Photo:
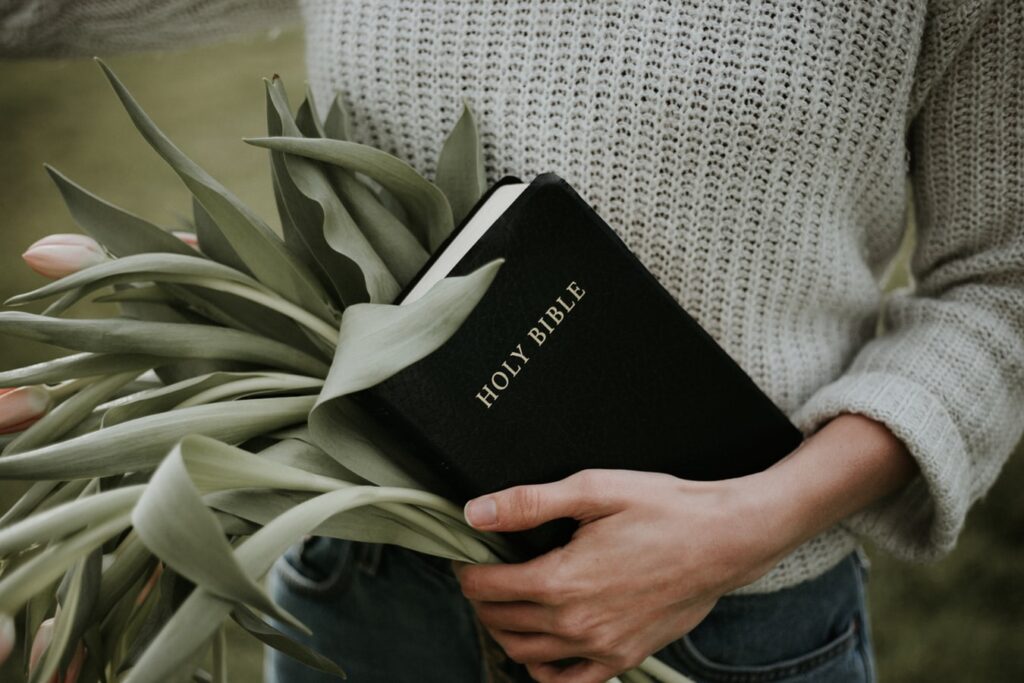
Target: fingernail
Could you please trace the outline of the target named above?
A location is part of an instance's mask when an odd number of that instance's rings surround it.
[[[482,497],[468,502],[465,508],[464,514],[468,523],[472,526],[476,528],[492,526],[497,523],[497,508],[496,503],[492,497]]]

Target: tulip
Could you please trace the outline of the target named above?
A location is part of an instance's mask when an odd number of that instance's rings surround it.
[[[172,231],[172,235],[184,243],[196,250],[199,251],[199,242],[196,233],[187,231]]]
[[[22,256],[26,263],[39,274],[52,278],[60,278],[108,260],[108,257],[98,242],[90,237],[78,234],[54,234],[43,238],[32,244]]]
[[[38,664],[50,643],[52,639],[55,623],[55,618],[50,618],[41,622],[37,630],[31,646],[29,657],[29,671],[33,670]]]
[[[14,388],[0,388],[0,434],[5,434],[22,431],[46,414],[51,406],[52,400],[51,393],[44,387],[39,385]]]
[[[0,614],[0,665],[2,665],[9,657],[14,647],[16,639],[16,635],[15,626],[13,618],[5,614]]]
[[[38,629],[30,651],[28,668],[30,673],[39,665],[45,652],[52,640],[55,627],[55,617],[43,620]],[[84,664],[85,652],[83,644],[79,642],[63,677],[56,674],[50,679],[49,683],[75,683],[79,677]]]

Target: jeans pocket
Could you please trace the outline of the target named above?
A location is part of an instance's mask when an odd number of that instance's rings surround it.
[[[861,567],[857,557],[852,554],[831,569],[811,580],[771,593],[724,596],[697,627],[659,652],[658,656],[701,683],[862,683],[873,680],[870,658],[870,643]]]
[[[687,634],[669,646],[670,651],[697,680],[718,683],[751,683],[805,681],[841,681],[850,680],[849,676],[841,676],[839,672],[848,669],[858,672],[861,668],[858,662],[851,661],[860,655],[856,649],[858,641],[858,622],[852,619],[849,624],[838,636],[818,647],[799,656],[763,665],[739,665],[716,661],[702,653]]]
[[[278,577],[290,590],[304,595],[321,596],[337,594],[343,592],[351,582],[361,544],[344,540],[318,536],[311,536],[289,548],[275,566]]]

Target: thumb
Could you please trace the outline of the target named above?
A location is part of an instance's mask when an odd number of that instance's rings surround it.
[[[465,507],[464,514],[467,522],[476,529],[491,531],[518,531],[531,529],[551,520],[567,517],[583,520],[604,514],[609,502],[601,496],[594,495],[595,489],[589,472],[583,472],[554,483],[517,486],[470,500]]]

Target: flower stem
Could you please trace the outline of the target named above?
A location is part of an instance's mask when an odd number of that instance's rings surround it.
[[[69,380],[53,386],[47,386],[50,395],[55,403],[62,401],[79,390],[83,387],[95,381],[98,377],[94,376]]]

